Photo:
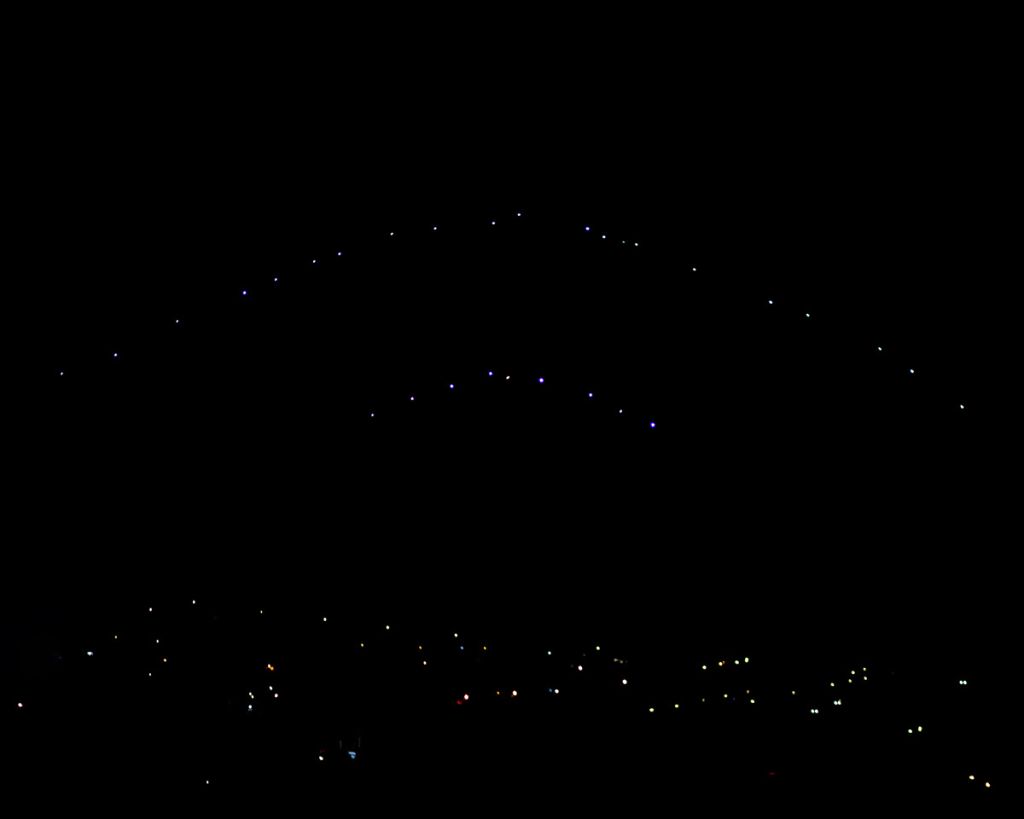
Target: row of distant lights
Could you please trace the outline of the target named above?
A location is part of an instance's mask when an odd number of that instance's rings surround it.
[[[247,298],[250,293],[249,288],[244,288],[240,291],[242,298]],[[272,279],[272,283],[276,285],[280,283],[280,277],[276,275]],[[181,326],[182,323],[181,318],[174,318],[174,326]],[[111,354],[114,360],[121,358],[119,352],[115,351]],[[437,232],[440,228],[436,224],[432,226],[432,232]],[[66,372],[62,369],[58,371],[58,376],[63,377]],[[317,258],[312,258],[312,264],[317,266],[319,259]],[[336,257],[343,257],[343,251],[339,250],[336,253]],[[517,211],[515,215],[519,218],[523,217],[522,211]],[[491,219],[490,226],[497,226],[497,221]],[[393,237],[396,235],[394,231],[389,231],[389,237]],[[584,228],[586,232],[592,231],[589,225]],[[601,239],[607,239],[607,234],[602,234]],[[634,242],[634,247],[639,247],[639,243]],[[628,244],[627,240],[622,240],[622,244]],[[696,272],[696,267],[692,269]]]
[[[591,390],[586,393],[588,400],[593,400],[595,396]],[[486,374],[488,378],[493,378],[495,374],[493,370],[488,370]],[[537,384],[545,384],[545,378],[542,376],[537,378]],[[653,429],[656,428],[656,421],[648,421],[649,428]],[[449,391],[455,391],[455,384],[452,382],[448,383]],[[369,418],[375,418],[377,414],[373,411],[369,411]],[[415,402],[416,396],[410,394],[409,399],[410,402]],[[618,415],[624,415],[624,410],[620,407],[617,412]],[[511,375],[506,375],[504,381],[511,381]]]
[[[246,288],[241,290],[241,297],[248,297],[250,291]],[[912,376],[915,375],[915,368],[908,368],[908,374]],[[584,232],[588,233],[592,232],[591,226],[587,225],[584,228]],[[181,318],[175,318],[174,324],[179,327],[181,323]],[[274,276],[272,280],[274,284],[279,284],[279,276]],[[774,299],[769,299],[767,303],[770,307],[775,305]],[[811,312],[804,312],[805,319],[811,319]],[[119,359],[119,353],[115,351],[111,356],[115,359]],[[438,231],[439,225],[432,225],[432,232]],[[602,233],[599,237],[603,240],[607,240],[607,234]],[[883,352],[883,346],[875,346],[879,353]],[[491,220],[490,224],[492,227],[497,225],[497,220]],[[339,250],[336,253],[337,258],[343,256],[343,252]],[[966,409],[965,404],[960,403],[959,408],[963,411]],[[313,257],[312,264],[314,265],[318,264],[318,259]],[[516,217],[522,218],[522,211],[516,212]],[[395,232],[390,230],[389,237],[395,237]],[[59,376],[64,376],[65,370],[59,370]],[[634,241],[632,246],[639,247],[639,243]],[[697,267],[691,267],[692,272],[697,272]],[[454,390],[454,385],[450,383],[449,388]],[[628,244],[627,240],[623,239],[622,244]],[[650,426],[654,429],[655,423],[651,422]],[[588,393],[589,398],[593,397],[593,393]],[[488,372],[488,376],[493,376],[493,372]],[[539,383],[543,383],[543,378],[541,378]],[[623,414],[621,408],[618,414]],[[414,401],[414,396],[409,399]]]
[[[885,351],[882,345],[876,345],[876,350],[879,354]],[[908,368],[908,375],[913,376],[916,374],[915,368]],[[805,312],[803,317],[807,320],[811,319],[811,312]],[[768,299],[766,303],[770,306],[774,306],[775,302],[774,299]],[[959,408],[962,412],[966,409],[965,404],[960,403]],[[696,272],[696,267],[692,269]]]

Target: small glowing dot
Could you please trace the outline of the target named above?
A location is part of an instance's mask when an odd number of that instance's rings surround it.
[[[326,616],[322,618],[322,622],[326,623],[327,622],[327,618]]]
[[[602,233],[601,238],[603,240],[607,239],[607,235]]]
[[[744,657],[743,660],[744,664],[749,663],[749,657]]]
[[[248,295],[248,291],[243,289],[241,292],[242,297],[243,296],[247,296]]]
[[[517,217],[521,217],[522,215],[522,213],[521,212],[517,212],[516,215]]]
[[[805,313],[805,318],[810,318],[810,313]]]
[[[556,695],[560,693],[560,690],[557,688],[554,689],[554,694],[556,694]]]
[[[324,760],[324,756],[322,755],[318,755],[318,757],[319,761],[323,762]]]
[[[959,406],[960,409],[963,410],[965,409],[965,405],[961,403]]]
[[[415,401],[415,396],[410,396],[410,401]]]
[[[118,352],[114,352],[112,357],[116,359],[119,358],[119,354]]]
[[[385,625],[385,630],[390,630],[390,625]]]
[[[586,232],[590,232],[591,229],[590,226],[585,226],[584,229]]]
[[[278,283],[279,281],[279,277],[276,276],[272,278],[274,283]]]
[[[542,384],[544,383],[544,379],[543,377],[539,377],[538,380],[538,382]]]
[[[917,729],[918,733],[923,732],[923,726],[918,725]]]
[[[974,781],[975,779],[975,775],[972,774],[968,776],[968,778],[970,781]]]
[[[389,236],[393,237],[395,234],[394,232],[390,232],[389,235]]]
[[[991,786],[990,782],[985,781],[984,786],[986,788],[991,788]]]
[[[449,389],[452,390],[454,389],[454,384],[452,383],[449,384]]]
[[[624,686],[628,684],[628,680],[626,679],[622,679],[622,685],[624,685]]]
[[[882,346],[877,346],[877,351],[879,352],[883,351],[883,350]]]
[[[708,665],[704,664],[701,666],[702,670],[707,670],[707,666]]]
[[[512,698],[513,697],[517,697],[518,695],[518,694],[517,690],[513,690],[511,693]]]
[[[18,702],[17,704],[17,708],[22,709],[24,706],[22,702]]]
[[[93,655],[94,657],[94,652],[90,650],[91,651],[86,651],[86,656],[92,657]]]
[[[655,708],[653,707],[649,707],[648,711],[650,712],[648,713],[653,713],[655,712]]]
[[[909,370],[909,374],[914,374],[915,372],[914,368],[910,368]]]
[[[769,305],[773,305],[774,303],[774,301],[770,299],[769,298],[768,303]]]
[[[656,426],[655,422],[651,421],[650,424],[650,428],[655,428]]]
[[[588,392],[588,398],[592,399],[593,398],[593,394],[592,392]]]
[[[487,373],[488,377],[493,377],[494,374],[493,371],[488,371]]]
[[[312,264],[317,264],[317,259],[314,258],[312,261]]]
[[[582,665],[578,665],[577,668],[577,670],[581,672],[583,671],[583,667]]]
[[[433,231],[437,231],[438,230],[438,226],[436,225],[434,225],[432,229]]]
[[[492,220],[491,223],[492,226],[494,226],[496,225],[496,221]]]
[[[697,268],[696,267],[692,267],[692,272],[696,272],[697,270]]]
[[[343,255],[342,251],[337,251],[337,254],[335,254],[339,257]]]
[[[675,709],[680,709],[680,704],[677,703],[673,705]]]

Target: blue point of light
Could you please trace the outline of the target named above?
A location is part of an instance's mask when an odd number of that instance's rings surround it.
[[[585,226],[584,229],[586,232],[590,232],[591,229],[589,225],[587,226]]]
[[[493,377],[493,371],[488,371],[487,374],[489,377]]]
[[[452,390],[454,389],[454,385],[455,384],[451,383],[449,385],[450,390]]]
[[[655,428],[656,426],[655,422],[651,421],[650,424],[650,428]]]
[[[588,398],[592,399],[593,398],[593,394],[592,392],[588,392]]]
[[[538,382],[542,384],[544,383],[544,379],[543,377],[539,377],[538,380]]]
[[[248,291],[243,289],[241,292],[241,294],[243,297],[248,295]]]

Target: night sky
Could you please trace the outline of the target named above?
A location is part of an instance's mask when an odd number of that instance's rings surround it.
[[[242,48],[222,65],[208,45],[193,77],[175,69],[174,48],[86,49],[71,26],[49,44],[62,68],[38,57],[16,141],[8,257],[7,502],[0,686],[5,778],[34,798],[125,798],[138,807],[175,796],[195,805],[313,796],[338,809],[436,805],[443,810],[540,809],[681,810],[697,802],[839,808],[937,802],[980,810],[1012,784],[1004,746],[1013,656],[1006,467],[1002,282],[1011,266],[994,241],[1006,221],[986,189],[999,136],[997,94],[896,37],[870,73],[824,47],[736,63],[695,35],[645,50],[642,40],[537,66],[527,79],[495,55],[443,61],[431,47],[396,69],[382,52],[360,76],[332,59],[342,44],[316,46],[285,78]]]

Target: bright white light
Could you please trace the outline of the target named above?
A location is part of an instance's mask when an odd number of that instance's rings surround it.
[[[539,377],[538,382],[542,384],[544,383],[544,379],[543,377]]]
[[[622,685],[624,685],[624,686],[628,684],[628,680],[627,679],[623,679],[622,681]]]
[[[578,671],[582,672],[583,668],[583,666],[582,665],[578,665],[577,668]]]
[[[590,226],[585,226],[584,230],[587,232],[590,232],[591,229]]]
[[[651,421],[653,422],[650,422],[650,428],[655,428],[656,426],[655,422]]]
[[[915,372],[916,371],[912,368],[910,368],[909,371],[910,374],[914,374]]]
[[[592,392],[588,392],[588,398],[592,399],[593,398],[593,394]]]

